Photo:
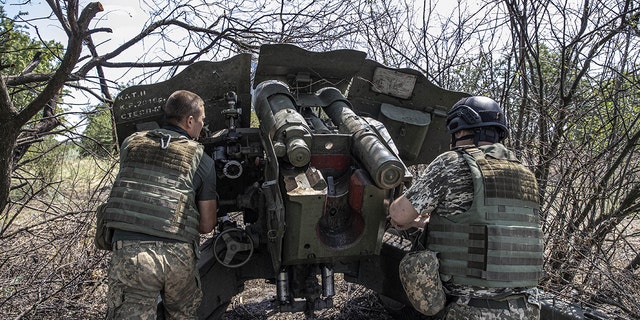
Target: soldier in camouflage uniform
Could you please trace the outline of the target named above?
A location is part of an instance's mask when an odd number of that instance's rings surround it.
[[[415,309],[426,315],[447,319],[539,319],[540,313],[536,286],[542,273],[543,244],[538,214],[538,192],[535,177],[500,143],[508,134],[507,123],[499,105],[490,98],[476,96],[462,99],[453,106],[447,117],[447,129],[452,135],[452,150],[437,157],[420,175],[415,183],[390,206],[391,224],[398,229],[425,227],[417,250],[406,255],[400,263],[400,278],[408,297]]]
[[[108,273],[109,289],[107,300],[107,319],[156,319],[158,297],[162,298],[165,319],[197,319],[197,313],[202,297],[198,270],[196,266],[200,234],[212,232],[216,222],[216,180],[213,160],[203,152],[203,146],[192,139],[198,138],[204,123],[204,102],[197,94],[182,90],[175,92],[169,97],[163,110],[167,123],[166,127],[132,134],[123,142],[120,158],[120,169],[107,203],[99,210],[100,239],[96,238],[96,243],[113,250]]]

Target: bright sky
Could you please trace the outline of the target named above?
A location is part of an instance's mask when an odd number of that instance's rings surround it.
[[[141,0],[105,0],[101,2],[104,8],[93,20],[93,26],[106,27],[113,29],[112,33],[100,32],[92,35],[94,43],[101,45],[100,52],[105,52],[120,45],[142,29],[149,16],[140,8],[143,4]],[[33,26],[29,32],[36,37],[36,30],[43,38],[48,40],[53,39],[59,42],[65,43],[67,39],[63,31],[55,21],[48,21],[42,18],[47,16],[52,12],[45,0],[0,0],[0,6],[3,6],[9,17],[15,17],[20,13],[21,18],[30,22]],[[446,0],[433,1],[436,11],[451,14],[458,5],[458,1]],[[477,6],[476,1],[464,1],[462,6]],[[91,1],[80,0],[80,11]],[[193,3],[202,3],[202,1],[193,1]],[[181,1],[185,3],[190,1]]]
[[[100,52],[107,52],[122,44],[134,34],[138,33],[142,29],[144,24],[148,19],[148,15],[141,10],[138,1],[124,0],[108,0],[102,2],[104,11],[98,13],[92,21],[92,27],[97,26],[102,28],[107,27],[112,29],[113,33],[102,32],[94,33],[92,37],[95,44],[100,45]],[[21,19],[28,21],[32,25],[29,30],[32,37],[36,37],[39,34],[43,39],[50,40],[54,40],[66,44],[67,38],[57,21],[52,21],[45,19],[51,12],[49,5],[43,0],[28,1],[22,0],[7,0],[3,6],[9,17],[14,17],[20,14]],[[89,1],[81,1],[80,9],[81,11]]]
[[[130,36],[133,31],[139,31],[147,20],[147,15],[141,10],[138,2],[129,0],[109,0],[101,2],[105,10],[97,14],[93,21],[94,24],[101,20],[107,19],[109,27],[113,29],[112,37],[125,39],[124,38]],[[9,17],[14,17],[20,13],[23,19],[27,20],[45,17],[52,12],[49,6],[44,0],[34,0],[30,1],[20,0],[6,0],[0,2]],[[66,37],[58,25],[44,20],[31,21],[45,39],[55,39],[59,41],[66,41]],[[81,1],[80,10],[85,7],[88,1]],[[100,33],[95,36],[105,38],[104,33]],[[32,33],[35,37],[35,30],[31,30]]]
[[[96,15],[92,22],[92,26],[107,27],[112,29],[113,33],[100,32],[93,35],[94,43],[100,45],[100,52],[107,52],[122,44],[132,36],[140,31],[147,20],[148,15],[141,10],[138,1],[126,0],[109,0],[101,2],[105,10]],[[57,22],[46,19],[51,12],[49,5],[43,0],[5,0],[0,2],[8,16],[14,18],[19,15],[21,16],[17,20],[23,19],[30,24],[29,33],[34,38],[39,36],[46,40],[54,40],[66,45],[67,37]],[[80,91],[72,92],[72,99],[65,99],[66,102],[80,106],[94,105],[100,102],[92,96]],[[124,70],[106,69],[108,79],[119,79],[118,82],[125,83],[128,79],[122,78]],[[80,10],[84,8],[89,1],[81,1]],[[135,62],[135,57],[129,58]],[[106,24],[104,20],[109,20]]]

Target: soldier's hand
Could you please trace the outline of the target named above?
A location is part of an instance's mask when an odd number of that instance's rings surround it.
[[[429,222],[430,216],[428,215],[420,215],[422,216],[418,216],[415,220],[412,221],[412,226],[415,227],[419,228],[424,229],[425,225]]]
[[[390,219],[390,222],[393,227],[398,230],[405,230],[411,227],[412,226],[407,226],[399,224],[394,220],[392,219]]]
[[[425,216],[419,216],[414,220],[411,221],[407,224],[400,224],[396,221],[394,219],[390,218],[390,222],[393,227],[398,230],[406,230],[412,228],[417,228],[424,229],[425,225],[429,222],[429,216],[427,215]]]

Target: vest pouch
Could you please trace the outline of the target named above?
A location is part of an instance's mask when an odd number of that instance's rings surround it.
[[[537,285],[539,280],[542,275],[543,253],[542,233],[540,229],[536,227],[512,226],[488,226],[487,231],[487,240],[486,269],[483,277],[489,281],[502,281],[509,282],[512,286],[521,287],[532,287]]]
[[[421,150],[431,119],[430,114],[417,110],[402,108],[386,103],[382,103],[378,120],[382,122],[393,139],[398,149],[400,156],[408,161],[416,160]]]
[[[97,248],[103,250],[112,250],[112,243],[113,229],[107,227],[104,217],[104,212],[106,207],[106,203],[99,205],[96,211],[96,232],[94,242]]]

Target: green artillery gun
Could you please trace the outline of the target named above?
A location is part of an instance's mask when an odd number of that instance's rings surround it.
[[[346,281],[361,284],[377,292],[389,306],[408,313],[413,312],[398,278],[398,262],[410,248],[411,241],[387,231],[387,206],[413,181],[407,166],[427,163],[449,148],[449,137],[444,128],[447,111],[454,103],[468,94],[446,90],[431,84],[421,72],[410,69],[391,69],[367,58],[365,53],[353,50],[310,52],[291,45],[262,45],[256,67],[249,54],[241,54],[221,62],[196,62],[165,82],[127,88],[117,96],[114,107],[119,142],[135,131],[157,128],[162,120],[162,106],[172,91],[184,89],[197,93],[205,100],[205,127],[199,140],[216,162],[219,216],[231,214],[241,217],[231,228],[220,223],[218,232],[201,246],[200,271],[204,297],[200,312],[200,319],[220,319],[234,295],[242,291],[246,280],[265,279],[275,284],[277,307],[280,312],[312,311],[332,306],[335,274],[342,273]],[[252,109],[258,117],[259,127],[250,127]]]

